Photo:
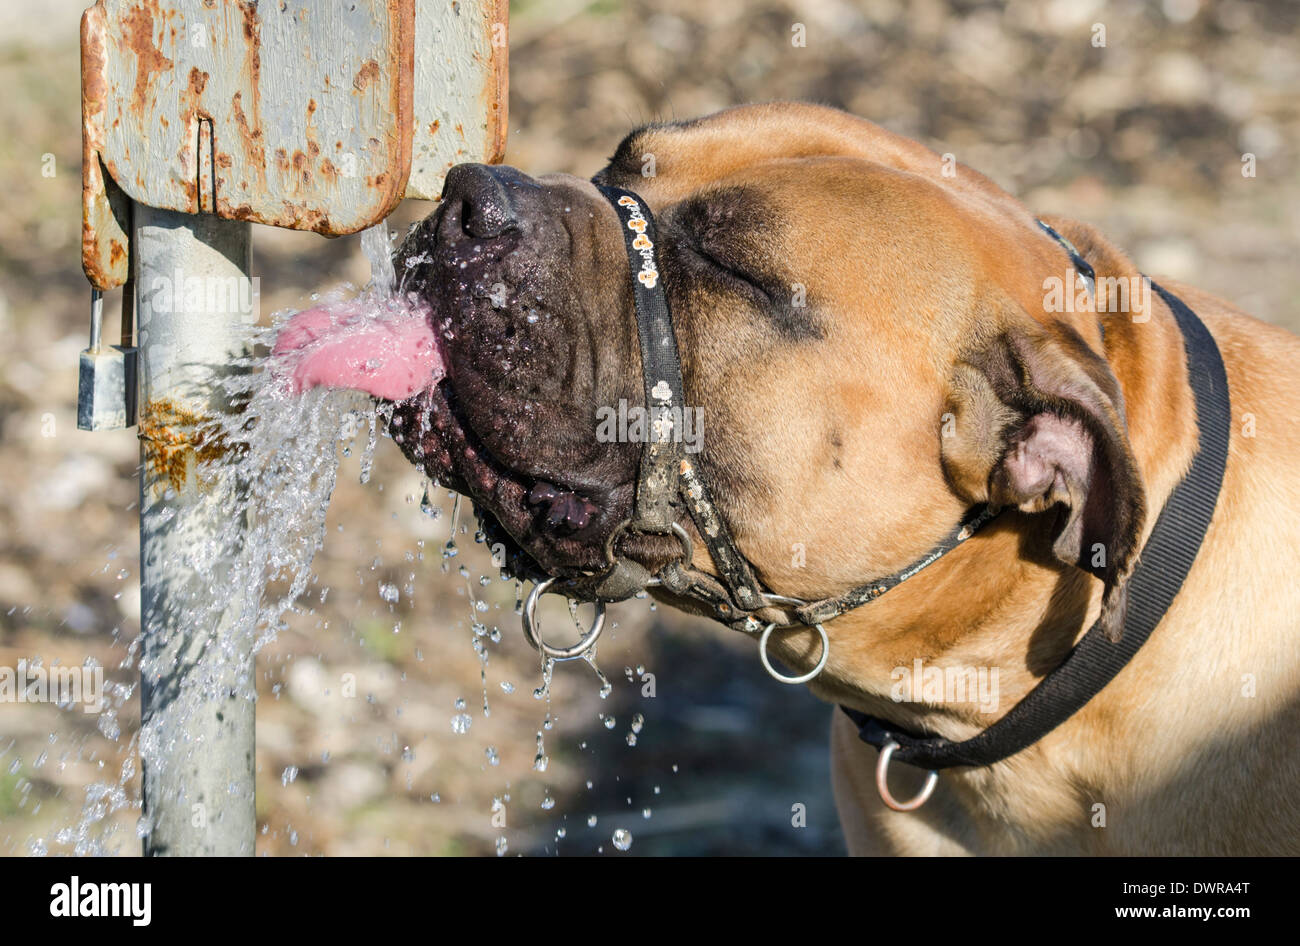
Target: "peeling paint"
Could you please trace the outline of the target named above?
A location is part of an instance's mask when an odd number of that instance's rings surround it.
[[[123,36],[127,48],[136,55],[136,74],[130,108],[138,117],[143,118],[154,74],[170,70],[174,64],[172,59],[164,55],[155,43],[155,18],[160,15],[157,0],[146,0],[146,4],[129,9],[123,21]]]

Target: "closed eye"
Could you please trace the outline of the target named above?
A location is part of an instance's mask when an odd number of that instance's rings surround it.
[[[703,264],[724,278],[727,283],[745,293],[758,296],[761,302],[769,304],[773,301],[772,296],[757,279],[735,264],[726,260],[721,252],[708,248],[705,241],[693,239],[687,236],[677,241],[677,246],[695,260]]]

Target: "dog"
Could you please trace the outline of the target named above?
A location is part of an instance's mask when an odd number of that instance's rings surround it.
[[[391,422],[404,452],[431,476],[465,494],[538,577],[592,575],[609,564],[608,543],[652,573],[683,553],[678,536],[616,532],[634,509],[641,445],[594,434],[600,411],[642,402],[642,369],[633,292],[619,215],[600,187],[627,188],[654,213],[657,268],[680,350],[684,399],[706,422],[694,462],[739,550],[767,591],[813,601],[899,571],[932,550],[972,506],[987,503],[1005,511],[965,542],[886,594],[827,622],[828,653],[812,627],[787,628],[772,636],[772,653],[800,672],[825,664],[809,686],[819,698],[911,731],[960,741],[979,734],[1031,691],[1095,623],[1113,641],[1124,634],[1128,584],[1160,512],[1199,451],[1197,409],[1179,324],[1130,260],[1088,224],[1034,214],[984,176],[860,118],[818,105],[739,106],[698,120],[643,126],[627,136],[592,181],[472,164],[451,169],[439,208],[411,230],[396,257],[404,291],[423,301],[441,368],[403,391]],[[1208,530],[1183,585],[1149,639],[1113,681],[1055,729],[1000,763],[946,769],[927,803],[908,813],[885,806],[877,788],[878,753],[838,709],[831,722],[833,791],[851,854],[1300,854],[1300,544],[1293,535],[1300,516],[1300,340],[1186,284],[1160,281],[1207,325],[1225,362],[1232,413],[1226,470]],[[927,774],[900,764],[885,773],[892,794],[907,798]],[[683,516],[696,570],[715,570],[698,528]],[[979,685],[957,695],[928,683],[973,673]],[[652,587],[663,601],[706,614],[698,602]]]

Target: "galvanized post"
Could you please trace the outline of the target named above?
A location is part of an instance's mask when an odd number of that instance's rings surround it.
[[[251,227],[246,223],[134,205],[132,236],[139,346],[141,470],[140,518],[142,619],[142,722],[141,745],[145,855],[253,855],[255,841],[253,632],[241,618],[240,597],[196,568],[192,557],[204,538],[229,527],[229,516],[243,514],[206,498],[195,476],[195,425],[225,409],[219,381],[235,359],[246,354],[254,312],[230,312],[231,300],[250,310]]]

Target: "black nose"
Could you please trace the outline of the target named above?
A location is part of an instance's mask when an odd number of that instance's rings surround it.
[[[476,164],[461,164],[453,167],[445,178],[442,199],[459,212],[461,226],[466,234],[476,238],[490,239],[516,228],[519,221],[517,195],[521,187],[536,186],[527,176],[511,167]]]

